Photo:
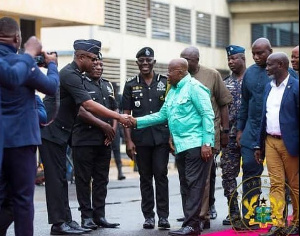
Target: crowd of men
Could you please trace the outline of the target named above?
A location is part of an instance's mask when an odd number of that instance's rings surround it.
[[[51,226],[50,235],[82,235],[100,227],[116,228],[120,223],[109,223],[105,216],[105,203],[113,142],[119,129],[119,122],[123,125],[127,156],[136,162],[140,178],[141,208],[145,220],[142,226],[146,230],[155,228],[155,213],[158,217],[158,228],[170,229],[169,216],[168,165],[170,152],[174,155],[178,172],[184,217],[178,220],[183,221],[181,229],[169,231],[169,235],[199,235],[206,229],[210,228],[210,221],[218,216],[214,206],[215,172],[215,157],[221,152],[222,183],[228,204],[228,216],[223,221],[223,225],[231,225],[235,231],[255,230],[258,226],[250,224],[257,212],[250,214],[245,205],[239,206],[237,187],[237,179],[242,159],[242,200],[259,206],[261,190],[261,177],[265,158],[271,183],[270,198],[280,205],[272,215],[277,223],[265,235],[299,235],[299,146],[299,46],[293,48],[290,69],[288,56],[282,52],[274,53],[268,38],[259,38],[252,43],[252,56],[255,63],[246,69],[245,48],[237,45],[229,45],[225,49],[231,74],[223,79],[218,71],[200,64],[200,53],[197,47],[187,47],[174,59],[169,62],[167,75],[155,73],[155,53],[151,47],[142,47],[136,54],[136,62],[140,73],[126,81],[122,95],[122,115],[119,110],[112,84],[102,76],[104,66],[101,51],[101,42],[93,39],[74,41],[74,60],[57,72],[57,55],[43,52],[41,42],[33,36],[24,44],[25,54],[17,54],[22,41],[19,25],[13,18],[3,17],[0,21],[0,164],[0,235],[6,235],[7,229],[13,221],[16,235],[33,236],[34,205],[33,201],[36,170],[36,151],[38,147],[44,168],[48,221]],[[81,215],[81,224],[73,220],[68,199],[68,186],[66,174],[66,155],[68,146],[72,148],[77,198]],[[285,200],[288,193],[291,197],[293,215],[291,221],[287,221]],[[47,69],[47,75],[41,72],[33,58],[42,53],[45,59],[43,66]],[[37,102],[35,94],[36,90],[46,95],[41,106]],[[46,122],[39,119],[39,109],[46,109],[41,113],[47,116]],[[124,179],[120,171],[119,178]],[[290,190],[287,194],[286,185]]]

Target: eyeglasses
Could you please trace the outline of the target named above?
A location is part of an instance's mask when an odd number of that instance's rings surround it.
[[[99,57],[93,57],[86,54],[81,54],[84,56],[89,58],[92,62],[96,62],[96,61],[100,60]]]
[[[147,63],[151,63],[155,60],[152,58],[138,58],[137,61],[138,64],[141,64],[145,62]]]
[[[183,71],[180,69],[175,69],[170,71],[169,69],[167,72],[167,74],[170,74],[174,72],[175,71]]]

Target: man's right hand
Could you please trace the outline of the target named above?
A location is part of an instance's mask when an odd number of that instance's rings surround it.
[[[136,153],[137,155],[136,151],[136,147],[134,143],[130,140],[126,141],[126,152],[129,158],[130,157],[133,161],[137,161],[135,159]]]
[[[131,115],[125,114],[118,114],[120,115],[118,120],[123,126],[127,128],[127,127],[131,127],[132,125],[130,119]]]
[[[241,135],[242,137],[242,132],[240,129],[237,133],[236,140],[238,147],[241,147],[240,143]]]
[[[25,50],[25,53],[27,53],[31,55],[33,57],[34,57],[41,54],[42,50],[42,46],[41,41],[34,36],[32,36],[25,42],[24,46]]]

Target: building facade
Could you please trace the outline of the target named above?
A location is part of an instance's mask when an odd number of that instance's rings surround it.
[[[36,35],[41,37],[45,49],[49,51],[58,51],[60,68],[72,60],[73,52],[72,44],[75,39],[82,39],[94,38],[102,41],[102,52],[104,59],[104,77],[116,83],[122,91],[125,80],[138,72],[138,68],[135,62],[136,51],[145,46],[154,48],[156,61],[155,71],[165,74],[167,70],[167,65],[171,59],[178,57],[184,48],[191,45],[198,47],[200,51],[200,63],[219,70],[224,78],[229,73],[225,48],[228,44],[237,44],[246,47],[246,61],[247,65],[253,64],[251,52],[251,44],[257,37],[265,37],[269,38],[273,46],[274,51],[283,51],[290,55],[293,47],[299,44],[299,0],[184,0],[94,0],[91,5],[81,1],[55,1],[54,8],[48,8],[47,4],[41,4],[32,11],[28,10],[34,0],[13,0],[5,2],[26,2],[18,12],[14,10],[11,14],[21,20],[26,19],[30,16],[36,23],[35,31]],[[10,14],[10,8],[2,11],[2,0],[0,0],[0,15]],[[49,10],[55,11],[55,19],[50,19]],[[67,6],[71,6],[70,10]]]

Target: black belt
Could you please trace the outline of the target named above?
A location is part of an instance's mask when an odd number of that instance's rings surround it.
[[[282,139],[282,136],[280,135],[278,135],[266,134],[276,139]]]

